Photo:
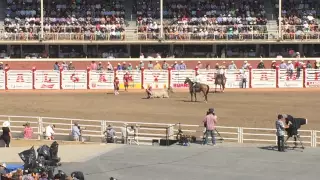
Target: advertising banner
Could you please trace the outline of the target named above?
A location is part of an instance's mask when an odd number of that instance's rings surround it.
[[[279,69],[278,73],[278,87],[281,88],[303,88],[303,70],[302,70],[298,72],[295,69],[292,74],[283,69]]]
[[[276,83],[276,70],[274,69],[252,69],[252,77],[251,82],[252,88],[276,88],[277,84]]]
[[[129,89],[141,89],[142,81],[141,75],[141,71],[137,70],[131,70],[133,71],[128,71],[130,78],[129,85]],[[119,86],[120,89],[124,89],[124,83],[123,78],[126,72],[127,71],[118,70],[120,71],[116,71],[116,74],[119,79],[120,83]]]
[[[171,74],[170,85],[172,88],[176,88],[181,89],[188,88],[188,84],[184,84],[184,82],[187,77],[193,80],[195,76],[195,70],[171,70]]]
[[[308,88],[320,88],[320,69],[306,69],[305,86]]]
[[[33,72],[30,70],[9,70],[7,73],[7,88],[10,89],[30,90],[33,89]]]
[[[37,70],[33,73],[35,73],[35,84],[34,82],[35,89],[60,89],[60,71],[48,70]]]
[[[89,88],[92,89],[114,89],[114,71],[90,71],[89,74]]]
[[[62,89],[87,89],[87,71],[85,70],[66,70],[62,71]]]
[[[6,88],[5,85],[5,71],[1,70],[0,71],[0,89],[3,90]]]
[[[158,89],[157,88],[161,89],[164,88],[168,88],[169,84],[168,80],[168,71],[166,70],[144,70],[144,77],[143,86],[145,90],[149,85],[152,85],[152,88]]]

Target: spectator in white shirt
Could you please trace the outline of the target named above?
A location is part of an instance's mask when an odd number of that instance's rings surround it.
[[[294,64],[293,66],[292,61],[288,61],[287,72],[290,77],[292,77],[294,68]]]
[[[54,140],[54,136],[55,132],[54,131],[55,125],[48,125],[45,129],[45,139],[50,140]]]

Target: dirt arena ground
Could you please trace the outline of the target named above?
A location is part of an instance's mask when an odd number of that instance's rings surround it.
[[[61,117],[114,120],[129,121],[152,122],[198,124],[202,124],[201,121],[207,109],[214,106],[219,117],[219,125],[224,126],[259,127],[274,127],[274,122],[278,113],[288,113],[298,117],[307,117],[310,123],[302,128],[305,129],[320,129],[320,113],[319,109],[320,105],[320,90],[312,89],[273,89],[269,90],[263,89],[248,89],[240,90],[227,89],[225,93],[210,93],[208,103],[200,102],[190,102],[190,97],[188,93],[184,92],[176,92],[172,94],[170,99],[144,99],[146,93],[138,92],[122,92],[119,96],[115,96],[111,93],[99,91],[15,91],[0,92],[0,114],[9,115],[42,116]],[[200,95],[199,99],[203,99]]]

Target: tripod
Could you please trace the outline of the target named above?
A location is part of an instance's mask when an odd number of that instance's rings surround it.
[[[298,134],[296,135],[288,136],[284,143],[286,146],[286,142],[292,137],[294,138],[294,145],[296,145],[292,148],[297,148],[297,141],[296,143],[297,139],[298,139],[300,143],[302,149],[304,149],[303,143],[302,142],[300,138],[300,135]]]
[[[217,129],[215,129],[215,130],[217,134],[220,138],[220,140],[224,141],[223,137],[221,135]]]

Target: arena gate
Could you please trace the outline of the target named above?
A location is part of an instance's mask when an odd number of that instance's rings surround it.
[[[58,71],[50,70],[38,70],[34,68],[31,70],[12,70],[8,68],[0,71],[0,89],[5,90],[17,90],[21,89],[25,90],[40,89],[47,90],[52,89],[70,89],[74,90],[79,89],[104,89],[109,90],[113,89],[113,85],[114,77],[118,77],[120,81],[120,88],[124,88],[123,79],[124,71],[120,70],[108,71],[91,71],[90,69],[84,70],[62,70]],[[166,70],[147,70],[143,69],[139,70],[128,71],[130,76],[129,88],[134,89],[143,89],[151,85],[156,89],[168,88],[170,86],[176,89],[187,89],[188,85],[183,83],[187,77],[191,79],[195,77],[196,72],[198,72],[201,78],[202,83],[208,84],[211,89],[215,87],[214,83],[216,71],[214,70],[193,69],[181,70],[174,70],[170,69]],[[303,69],[298,73],[295,69],[292,74],[288,74],[286,70],[278,69],[249,69],[245,71],[247,79],[247,88],[320,88],[320,69]],[[225,74],[227,78],[226,88],[242,88],[242,70],[226,70]]]

